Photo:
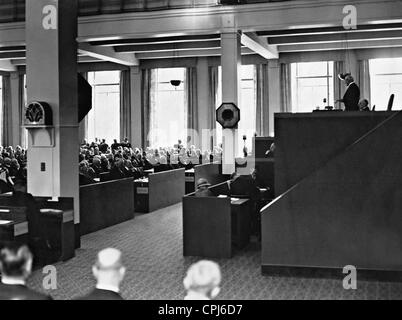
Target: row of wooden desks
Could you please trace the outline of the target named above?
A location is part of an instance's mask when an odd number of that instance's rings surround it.
[[[64,261],[74,257],[75,244],[74,213],[72,206],[72,199],[64,199],[61,201],[55,201],[50,203],[47,199],[41,198],[36,199],[39,208],[41,208],[38,213],[28,212],[29,208],[25,207],[14,206],[10,201],[11,197],[2,195],[0,201],[4,205],[0,207],[0,248],[12,244],[25,244],[29,245],[34,254],[36,266],[41,266],[59,261]],[[34,214],[36,218],[29,218],[28,214]],[[66,202],[71,208],[65,208]],[[32,219],[37,220],[34,223]]]

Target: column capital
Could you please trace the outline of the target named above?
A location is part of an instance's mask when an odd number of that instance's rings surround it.
[[[19,79],[19,72],[17,71],[12,71],[14,72],[10,72],[10,78],[11,80],[15,80]]]
[[[235,14],[223,14],[221,18],[221,22],[222,32],[228,32],[228,33],[237,31],[237,19]]]
[[[280,64],[279,59],[271,59],[273,60],[269,60],[268,63],[268,68],[279,68],[280,66]]]

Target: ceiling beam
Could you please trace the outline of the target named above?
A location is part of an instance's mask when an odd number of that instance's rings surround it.
[[[172,43],[158,44],[139,45],[119,46],[115,47],[115,52],[141,52],[160,51],[183,50],[209,49],[216,48],[220,48],[221,46],[220,40],[212,40],[214,41],[191,42]]]
[[[308,43],[329,42],[355,41],[368,40],[380,40],[402,38],[402,31],[372,31],[370,32],[347,32],[331,34],[300,35],[296,36],[268,37],[268,44],[278,45],[285,44]]]
[[[96,62],[96,63],[100,62],[104,62],[104,60],[100,60],[93,57],[85,56],[77,56],[77,62],[80,63],[92,63]],[[19,66],[26,65],[26,59],[24,58],[20,59],[12,59],[10,60],[11,64],[15,66]],[[0,62],[2,61],[1,59]],[[5,61],[7,61],[6,59]]]
[[[24,51],[22,52],[26,51],[26,47],[24,46],[8,46],[4,47],[0,47],[0,53],[7,52],[15,52]]]
[[[206,49],[204,50],[193,50],[179,51],[159,52],[139,53],[135,56],[139,59],[158,59],[173,58],[196,57],[220,56],[221,56],[221,49]],[[241,50],[242,55],[254,54],[254,52],[248,48],[244,47]]]
[[[278,51],[276,46],[272,45],[268,45],[266,39],[262,39],[259,37],[254,33],[243,33],[241,36],[241,43],[256,53],[263,57],[267,59],[278,59],[279,56]]]
[[[77,58],[77,62],[80,63],[85,63],[100,62],[104,62],[104,60],[98,59],[94,57],[88,56],[78,56]]]
[[[333,27],[325,27],[303,28],[297,28],[277,30],[259,31],[256,32],[258,36],[265,37],[275,37],[286,36],[303,35],[326,34],[330,34],[342,32],[347,31],[341,26],[335,26]],[[360,32],[379,31],[383,31],[402,30],[402,23],[385,23],[381,24],[358,25],[356,29],[347,30],[348,33]]]
[[[131,39],[107,40],[98,41],[94,41],[90,42],[91,45],[98,46],[117,46],[134,45],[157,44],[163,44],[175,42],[175,43],[186,42],[193,42],[215,40],[220,40],[220,34],[206,34],[204,35],[194,35],[182,36],[160,37],[154,37]]]
[[[0,60],[3,59],[10,59],[21,58],[25,58],[26,54],[25,52],[0,52]]]
[[[139,64],[139,62],[135,55],[131,53],[116,53],[113,48],[107,47],[94,47],[89,44],[85,43],[78,43],[78,52],[86,55],[92,57],[102,60],[124,65],[129,66],[135,66]]]
[[[323,43],[303,44],[281,45],[278,46],[278,51],[282,53],[283,52],[292,52],[315,51],[337,50],[356,49],[379,48],[402,47],[402,39],[391,40],[378,40],[366,41],[364,40],[360,41],[356,41],[345,43],[346,42],[340,43],[335,42],[331,43]]]
[[[0,60],[0,71],[10,72],[14,72],[18,70],[17,69],[16,66],[12,64],[10,60]]]

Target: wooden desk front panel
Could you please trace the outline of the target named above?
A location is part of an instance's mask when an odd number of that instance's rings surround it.
[[[232,255],[232,228],[231,213],[230,198],[202,197],[187,196],[183,198],[183,256],[197,256],[209,258],[230,258]]]
[[[185,193],[185,168],[166,171],[149,175],[149,212],[150,212],[175,204],[180,202]]]
[[[134,191],[133,178],[125,178],[127,179],[116,180],[88,185],[80,187],[80,225],[81,235],[93,232],[134,218],[134,201],[133,197]]]

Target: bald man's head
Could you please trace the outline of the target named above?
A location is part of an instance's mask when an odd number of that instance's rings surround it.
[[[96,262],[93,267],[93,274],[97,281],[97,285],[106,286],[112,286],[118,288],[124,277],[125,273],[125,268],[122,262],[122,255],[121,251],[113,248],[109,248],[102,250],[98,253]]]

